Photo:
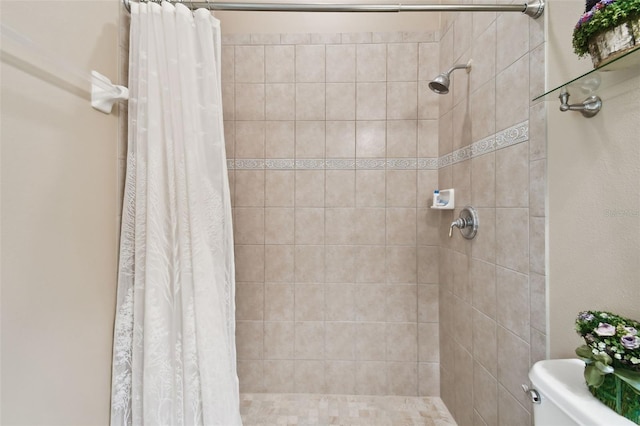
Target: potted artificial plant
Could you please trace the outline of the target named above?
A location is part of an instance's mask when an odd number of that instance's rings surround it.
[[[627,51],[640,47],[640,0],[587,0],[585,12],[579,20],[574,29],[573,36],[573,45],[575,53],[581,57],[590,54],[595,68],[616,58]]]

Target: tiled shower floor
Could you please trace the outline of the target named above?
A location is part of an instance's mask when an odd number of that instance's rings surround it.
[[[240,397],[241,413],[244,426],[273,425],[338,425],[387,426],[414,425],[443,426],[456,424],[441,399],[436,397],[365,396],[340,395],[294,394],[245,394]]]

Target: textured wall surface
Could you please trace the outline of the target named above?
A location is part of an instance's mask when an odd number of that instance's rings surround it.
[[[3,37],[2,74],[2,299],[2,424],[90,425],[107,424],[109,420],[112,332],[115,306],[118,198],[116,183],[117,113],[106,115],[91,109],[87,83],[18,46],[10,51],[16,58],[4,53],[12,44]],[[2,22],[30,39],[50,55],[88,74],[94,68],[116,82],[118,59],[118,2],[44,2],[2,1]]]
[[[640,272],[640,147],[638,142],[640,101],[640,80],[633,70],[603,73],[603,81],[608,84],[596,91],[603,101],[603,110],[596,116],[588,120],[578,113],[562,113],[553,108],[549,109],[548,127],[549,137],[549,308],[550,354],[552,358],[574,357],[574,349],[582,342],[574,330],[574,319],[581,310],[605,310],[636,319],[640,319],[640,293],[638,283]],[[555,82],[567,81],[591,68],[590,58],[578,59],[567,44],[561,41],[571,36],[570,17],[580,16],[583,5],[580,1],[567,1],[550,4],[549,53],[549,80]],[[571,103],[581,102],[583,95],[576,89],[569,89]]]
[[[521,15],[452,16],[439,42],[406,40],[402,33],[239,35],[226,37],[224,87],[230,164],[234,165],[236,246],[238,270],[238,338],[240,386],[249,391],[417,394],[436,395],[438,390],[460,424],[528,424],[531,408],[520,392],[530,365],[544,356],[546,348],[544,235],[546,154],[544,103],[531,104],[529,100],[544,88],[542,22],[528,22],[523,33]],[[433,188],[456,188],[456,206],[471,204],[479,208],[481,229],[475,241],[445,235],[456,213],[429,210]],[[456,71],[449,96],[436,96],[425,85],[443,68],[473,58],[472,72]]]
[[[435,33],[355,33],[346,34],[306,34],[226,36],[223,78],[228,157],[233,160],[234,210],[237,275],[237,329],[240,384],[243,391],[427,395],[439,395],[438,280],[438,214],[425,208],[437,181],[437,96],[426,89],[426,81],[438,72],[438,47]]]
[[[442,37],[440,41],[440,65],[444,67],[473,60],[472,72],[455,71],[451,94],[440,98],[439,133],[439,156],[453,151],[458,162],[439,169],[439,187],[456,189],[456,212],[441,215],[440,278],[440,300],[441,390],[443,399],[460,425],[528,425],[531,420],[531,405],[520,388],[521,383],[528,383],[528,371],[531,364],[545,356],[545,173],[546,145],[544,119],[545,104],[529,102],[544,89],[544,57],[543,20],[535,21],[517,14],[475,14],[444,15]],[[446,234],[448,226],[466,203],[478,208],[480,226],[477,237],[470,241],[463,239],[456,230],[451,240]],[[481,153],[474,147],[494,144],[495,149]]]

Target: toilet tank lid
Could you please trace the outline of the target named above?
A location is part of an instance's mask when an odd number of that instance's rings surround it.
[[[543,405],[546,399],[557,406],[580,425],[636,426],[634,423],[607,407],[592,395],[587,388],[583,374],[585,363],[578,359],[555,359],[539,361],[535,364],[528,374],[534,388],[543,396]]]

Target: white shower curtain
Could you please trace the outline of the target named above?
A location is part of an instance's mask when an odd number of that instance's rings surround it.
[[[131,2],[129,134],[126,182],[123,213],[113,360],[111,425],[240,425],[238,383],[236,369],[233,241],[230,202],[222,119],[219,22],[204,9],[192,12],[182,5]]]

